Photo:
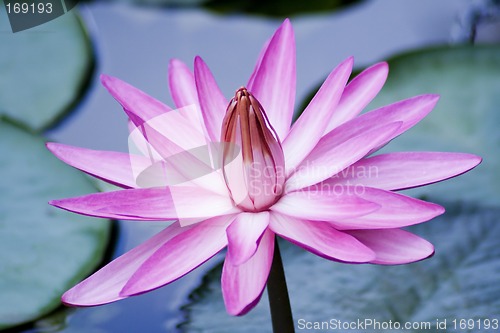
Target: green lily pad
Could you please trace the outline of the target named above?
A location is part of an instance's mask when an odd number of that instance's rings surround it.
[[[500,309],[500,249],[497,244],[500,236],[499,210],[479,209],[472,207],[456,207],[448,210],[447,214],[427,223],[412,227],[412,231],[435,243],[436,253],[434,257],[414,264],[395,266],[363,265],[351,265],[327,261],[286,242],[280,242],[296,329],[309,332],[303,325],[307,323],[340,320],[344,322],[371,319],[386,323],[390,321],[400,323],[429,323],[428,331],[436,331],[436,323],[447,322],[446,332],[482,331],[478,325],[486,324],[486,319],[499,321]],[[266,294],[256,308],[243,317],[232,317],[225,312],[220,286],[221,266],[217,266],[206,276],[202,285],[191,294],[189,303],[184,308],[186,319],[180,326],[184,332],[239,332],[272,332],[268,302]],[[460,330],[460,319],[473,319],[475,327]],[[365,332],[376,332],[389,331],[368,326],[348,331]],[[409,329],[403,332],[420,332],[425,330]],[[457,327],[452,326],[455,318]],[[330,330],[317,330],[325,332]]]
[[[40,131],[54,124],[72,109],[82,95],[92,76],[94,64],[92,47],[87,33],[80,18],[72,11],[37,27],[16,33],[11,32],[4,5],[0,2],[0,44],[2,48],[0,55],[0,115],[5,116],[34,130]]]
[[[499,110],[500,100],[500,46],[461,46],[436,48],[405,54],[389,60],[390,70],[388,81],[381,92],[367,109],[371,109],[401,99],[424,93],[438,93],[441,97],[435,109],[423,120],[413,128],[393,141],[384,151],[405,151],[414,150],[437,151],[452,151],[473,153],[483,157],[483,162],[477,168],[455,180],[448,181],[410,191],[412,195],[424,196],[441,201],[468,201],[487,206],[498,206],[500,202],[500,156],[498,152],[500,145],[500,114]]]
[[[2,178],[0,185],[0,329],[33,320],[51,311],[60,305],[60,297],[62,293],[92,272],[101,261],[106,248],[110,227],[110,222],[82,216],[60,210],[48,205],[48,200],[96,192],[94,188],[85,176],[56,159],[44,146],[44,140],[40,137],[26,132],[13,125],[0,121],[0,171]]]

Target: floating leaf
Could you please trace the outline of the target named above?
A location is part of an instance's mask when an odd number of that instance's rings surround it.
[[[0,3],[0,44],[2,48],[0,55],[0,115],[6,116],[35,130],[40,131],[52,125],[66,113],[71,110],[81,96],[91,77],[93,70],[93,61],[92,48],[87,34],[82,22],[73,11],[34,28],[16,33],[11,33],[4,5]]]
[[[45,148],[42,138],[25,132],[16,127],[5,122],[0,122],[0,171],[2,178],[0,185],[0,329],[32,320],[46,314],[59,306],[62,293],[92,272],[102,259],[107,244],[110,224],[106,221],[81,216],[53,208],[47,202],[52,199],[74,196],[96,191],[87,178],[58,160]]]
[[[295,323],[297,330],[312,331],[304,326],[308,323],[336,320],[347,322],[370,319],[386,323],[390,321],[400,323],[402,328],[407,323],[429,323],[435,332],[437,322],[447,321],[447,332],[461,332],[465,330],[453,326],[453,319],[475,319],[475,329],[469,331],[480,331],[477,320],[492,319],[500,320],[500,249],[497,244],[500,234],[499,211],[455,207],[446,214],[431,222],[412,227],[412,231],[426,238],[436,245],[436,255],[428,260],[412,264],[396,266],[351,265],[327,261],[286,242],[280,242]],[[266,293],[256,308],[243,317],[232,317],[227,314],[224,307],[220,286],[220,264],[206,276],[202,285],[191,294],[191,302],[185,306],[186,320],[181,326],[184,332],[234,332],[243,333],[272,331]],[[369,326],[348,331],[364,332],[377,332],[386,331]],[[420,329],[409,329],[404,332],[420,332]],[[322,332],[333,330],[323,329]]]

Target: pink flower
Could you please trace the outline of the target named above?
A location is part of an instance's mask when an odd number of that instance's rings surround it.
[[[222,273],[222,291],[227,310],[231,315],[243,315],[258,302],[265,287],[272,260],[276,234],[326,259],[350,263],[403,264],[421,260],[433,255],[433,246],[425,240],[399,228],[427,221],[445,212],[441,206],[402,195],[395,191],[437,182],[464,173],[480,163],[480,158],[471,154],[428,152],[400,152],[370,156],[377,150],[424,118],[439,100],[437,95],[421,95],[359,115],[384,85],[388,71],[387,63],[379,63],[367,69],[347,84],[354,61],[349,57],[334,69],[298,120],[291,126],[295,95],[295,49],[293,29],[286,19],[263,49],[246,87],[237,90],[234,98],[228,103],[203,60],[197,56],[194,65],[194,75],[180,60],[172,60],[169,69],[170,90],[177,109],[187,107],[194,112],[175,111],[135,88],[115,78],[102,75],[102,83],[120,103],[129,117],[132,136],[136,144],[156,151],[143,156],[92,150],[51,143],[46,146],[61,160],[89,174],[123,188],[122,190],[51,201],[52,205],[81,214],[106,218],[156,221],[177,220],[173,224],[141,245],[118,258],[65,293],[62,298],[67,305],[88,306],[108,303],[155,289],[178,279],[206,261],[227,246],[228,250]],[[204,172],[192,154],[182,155],[187,164],[168,161],[171,156],[204,144],[223,157],[221,165]],[[154,165],[179,173],[187,181],[155,183],[140,187],[136,170],[138,164],[143,172]],[[193,168],[200,171],[195,178],[189,175]],[[168,114],[168,121],[160,120]]]

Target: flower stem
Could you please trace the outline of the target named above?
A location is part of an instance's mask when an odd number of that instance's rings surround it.
[[[273,260],[271,269],[267,284],[267,288],[271,314],[272,322],[273,332],[278,333],[292,333],[295,331],[289,298],[283,266],[277,239],[275,237],[275,246]]]

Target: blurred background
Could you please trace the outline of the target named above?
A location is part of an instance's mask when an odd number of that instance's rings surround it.
[[[266,296],[250,314],[241,318],[230,317],[224,310],[219,284],[222,253],[178,281],[150,293],[95,308],[67,308],[60,305],[60,294],[100,266],[144,241],[163,228],[164,224],[98,220],[61,212],[47,205],[48,200],[94,192],[103,186],[56,160],[43,146],[47,140],[93,149],[127,151],[126,115],[98,81],[101,73],[118,77],[167,104],[174,105],[168,92],[168,60],[177,58],[191,66],[196,54],[206,60],[226,98],[247,82],[263,44],[286,17],[290,17],[294,28],[297,48],[297,114],[323,80],[337,64],[352,54],[357,70],[386,59],[391,67],[387,85],[367,110],[422,93],[438,93],[442,96],[438,106],[427,119],[384,149],[388,151],[400,150],[459,151],[477,154],[484,158],[482,165],[468,175],[410,193],[446,205],[448,214],[411,230],[436,244],[436,256],[423,262],[399,267],[353,266],[329,262],[283,243],[283,253],[295,321],[327,321],[333,318],[345,321],[369,318],[402,322],[429,322],[435,325],[437,320],[447,320],[449,332],[485,332],[500,326],[500,257],[498,211],[500,188],[499,170],[500,124],[500,1],[490,0],[312,0],[304,2],[245,0],[113,0],[81,2],[68,13],[36,27],[13,34],[3,3],[0,7],[0,187],[0,328],[8,332],[271,332],[271,326]]]

